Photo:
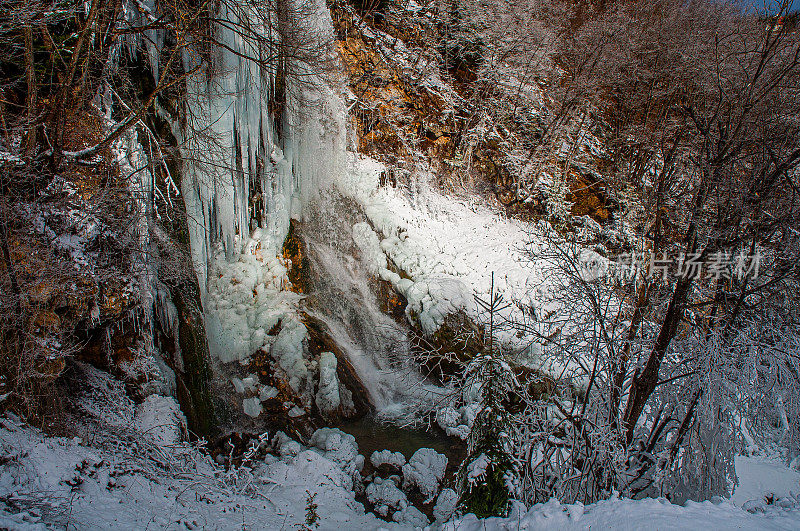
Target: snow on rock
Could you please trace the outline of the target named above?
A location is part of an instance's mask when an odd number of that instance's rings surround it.
[[[437,498],[436,503],[433,509],[433,516],[437,523],[443,523],[450,519],[457,507],[458,501],[458,495],[454,490],[447,488],[442,490]]]
[[[70,527],[81,529],[243,529],[296,529],[304,524],[308,492],[314,497],[321,529],[373,530],[423,528],[429,522],[417,509],[409,505],[393,514],[394,522],[387,522],[365,512],[350,487],[352,479],[337,463],[315,451],[309,451],[279,432],[274,439],[283,459],[271,459],[253,469],[252,495],[243,495],[239,489],[225,483],[226,473],[187,445],[184,457],[170,462],[170,468],[153,460],[137,445],[134,431],[120,437],[122,422],[97,424],[90,448],[77,439],[50,437],[14,418],[0,417],[0,527],[24,530],[65,527],[64,515],[69,515]],[[441,529],[456,531],[505,531],[521,529],[718,529],[787,530],[800,528],[800,511],[794,508],[776,510],[765,514],[751,514],[729,502],[688,502],[682,507],[661,499],[632,500],[615,498],[590,505],[562,504],[555,500],[526,509],[517,502],[507,518],[480,519],[470,514],[443,524]],[[456,494],[446,488],[439,496],[433,512],[439,526],[451,508]],[[773,473],[771,469],[751,467],[752,474]],[[738,466],[742,486],[746,484],[745,468]],[[323,438],[329,447],[334,438],[330,433]],[[167,458],[173,450],[169,449],[159,459]],[[759,476],[765,485],[771,476]]]
[[[370,460],[373,466],[377,468],[385,465],[400,470],[406,463],[405,456],[399,452],[391,452],[391,450],[382,450],[380,451],[374,451],[370,457]]]
[[[355,437],[336,428],[320,428],[314,432],[309,441],[309,445],[311,449],[319,453],[328,459],[338,464],[339,467],[351,477],[358,477],[363,466],[364,461],[364,457],[358,453],[358,446],[356,442]]]
[[[257,397],[251,397],[243,400],[243,409],[244,413],[251,417],[255,418],[259,416],[263,410],[263,408],[261,404],[261,400]]]
[[[236,377],[231,378],[231,383],[237,393],[245,393],[250,391],[254,391],[259,383],[258,376],[251,374],[246,377],[241,379]]]
[[[418,509],[412,505],[409,505],[404,508],[394,513],[392,519],[396,522],[404,526],[407,526],[416,529],[422,529],[427,527],[429,523],[428,518]]]
[[[305,414],[305,410],[296,405],[291,407],[287,413],[287,415],[291,418],[296,418],[301,416]]]
[[[183,434],[186,430],[186,419],[175,398],[156,395],[150,395],[142,403],[137,406],[134,418],[134,424],[137,430],[144,434],[147,439],[159,446],[172,446],[180,443]]]
[[[41,517],[27,511],[23,511],[15,514],[7,511],[0,506],[0,529],[15,531],[46,531],[50,528],[46,525],[40,523]],[[2,160],[1,154],[0,152],[0,160]]]
[[[337,375],[337,359],[334,353],[328,352],[323,352],[320,357],[319,364],[319,385],[316,397],[316,403],[318,407],[323,414],[328,414],[338,409],[341,403],[341,399],[339,391],[339,383]]]
[[[366,489],[366,495],[368,500],[377,508],[382,506],[394,509],[400,509],[404,508],[409,504],[406,495],[400,490],[392,479],[383,479],[377,476],[373,482],[368,485]]]
[[[448,461],[446,456],[438,453],[434,450],[429,448],[421,448],[414,453],[407,464],[402,466],[402,471],[404,479],[404,488],[412,488],[416,486],[426,498],[425,504],[435,497],[438,491],[440,483],[444,477]]]
[[[441,408],[436,411],[436,420],[438,425],[445,430],[456,426],[460,423],[461,415],[457,409],[449,406]]]

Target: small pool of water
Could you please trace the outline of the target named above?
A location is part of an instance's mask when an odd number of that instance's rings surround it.
[[[369,458],[373,452],[387,449],[393,452],[401,452],[408,460],[419,448],[430,448],[447,456],[448,460],[448,469],[457,468],[466,455],[466,443],[456,438],[447,436],[439,430],[428,431],[421,428],[403,427],[386,422],[382,422],[368,416],[358,420],[343,423],[339,426],[341,430],[354,436],[358,444],[359,452],[366,457],[369,464]]]

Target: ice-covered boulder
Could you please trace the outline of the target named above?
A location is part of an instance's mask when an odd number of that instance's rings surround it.
[[[177,444],[182,440],[182,436],[186,429],[186,419],[181,411],[178,403],[174,398],[157,395],[150,395],[142,403],[137,406],[134,418],[134,424],[137,430],[144,434],[147,439],[159,446],[168,446]]]
[[[341,403],[341,399],[339,391],[339,381],[337,375],[337,359],[334,353],[329,352],[325,352],[321,354],[319,362],[319,385],[316,397],[316,405],[323,414],[329,414],[338,409]]]
[[[404,479],[404,488],[407,489],[417,487],[426,498],[425,504],[432,500],[436,495],[438,491],[440,482],[443,480],[448,461],[446,456],[438,453],[434,450],[429,448],[421,448],[414,453],[407,464],[402,467],[402,471]]]
[[[423,529],[429,525],[429,520],[421,511],[412,505],[408,505],[408,506],[394,513],[393,518],[394,521],[404,526]]]
[[[433,509],[433,516],[437,523],[443,523],[449,520],[455,511],[458,503],[458,494],[453,490],[448,488],[442,490],[438,497],[435,505]]]
[[[255,418],[259,416],[263,410],[260,399],[257,397],[251,397],[243,400],[243,409],[244,413],[251,417]]]
[[[403,292],[408,301],[407,311],[416,314],[423,331],[428,335],[435,333],[445,321],[447,317],[462,311],[468,312],[472,305],[472,294],[468,287],[457,277],[446,275],[434,275],[415,282]]]
[[[364,457],[358,454],[358,446],[353,436],[335,428],[320,428],[314,432],[309,441],[309,445],[311,449],[338,464],[340,468],[352,477],[356,477],[360,472],[363,466],[364,461]]]
[[[275,387],[264,385],[260,387],[259,394],[259,400],[263,402],[264,401],[277,397],[279,393]]]
[[[406,464],[406,460],[403,454],[399,452],[391,452],[390,450],[374,451],[370,457],[371,464],[376,468],[385,467],[390,468],[394,468],[398,470],[402,469],[402,466]]]
[[[366,493],[367,499],[376,507],[385,506],[394,509],[402,509],[408,505],[408,501],[406,495],[397,486],[393,480],[378,477],[366,487]]]

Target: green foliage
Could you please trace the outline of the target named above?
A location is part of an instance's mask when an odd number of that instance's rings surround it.
[[[504,516],[507,512],[508,505],[511,498],[506,479],[507,475],[513,474],[514,467],[509,457],[505,452],[493,448],[485,453],[491,462],[484,476],[472,485],[467,485],[467,491],[462,494],[460,504],[464,511],[473,513],[480,518],[485,518],[495,516]]]
[[[486,354],[474,359],[470,373],[471,379],[481,385],[481,396],[482,408],[476,418],[470,433],[468,459],[465,460],[459,473],[461,498],[460,504],[464,511],[473,513],[480,517],[505,516],[512,494],[509,489],[509,479],[515,476],[514,462],[510,454],[508,441],[511,424],[511,415],[507,398],[514,395],[517,384],[512,370],[503,356],[496,354]],[[489,463],[483,476],[476,478],[469,478],[469,465],[481,457],[488,458]]]

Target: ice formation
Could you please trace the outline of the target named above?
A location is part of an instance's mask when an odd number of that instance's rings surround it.
[[[337,369],[337,360],[335,354],[329,352],[325,352],[321,354],[319,362],[319,384],[316,399],[317,407],[324,413],[330,413],[336,410],[341,405],[341,398],[339,392],[339,383],[336,371]]]
[[[244,413],[251,417],[258,417],[263,410],[260,399],[256,397],[252,397],[243,400],[243,409]]]
[[[187,78],[186,123],[175,131],[186,157],[181,186],[187,211],[193,260],[205,305],[207,334],[212,355],[225,362],[244,359],[259,348],[270,348],[267,332],[294,307],[292,298],[281,294],[286,284],[286,265],[280,256],[291,218],[303,219],[317,192],[346,168],[342,103],[329,84],[318,75],[291,75],[307,72],[313,67],[289,56],[281,76],[258,57],[277,51],[260,49],[264,45],[236,29],[240,25],[269,40],[277,49],[288,28],[275,28],[268,8],[245,4],[220,4],[215,35],[221,42],[211,68],[202,68]],[[328,44],[332,33],[329,14],[323,2],[314,4],[317,13],[302,20],[283,21],[298,27],[291,28],[319,39],[320,61],[333,51]],[[288,342],[302,335],[295,327],[290,338],[284,338],[279,357],[290,356],[281,362],[289,371],[300,370],[293,382],[295,388],[304,375]],[[190,49],[184,56],[184,67],[188,72],[200,66]],[[274,94],[284,89],[286,104],[275,112]]]
[[[481,481],[485,475],[491,463],[491,461],[485,453],[481,453],[480,455],[469,463],[467,467],[467,482],[471,485]]]

